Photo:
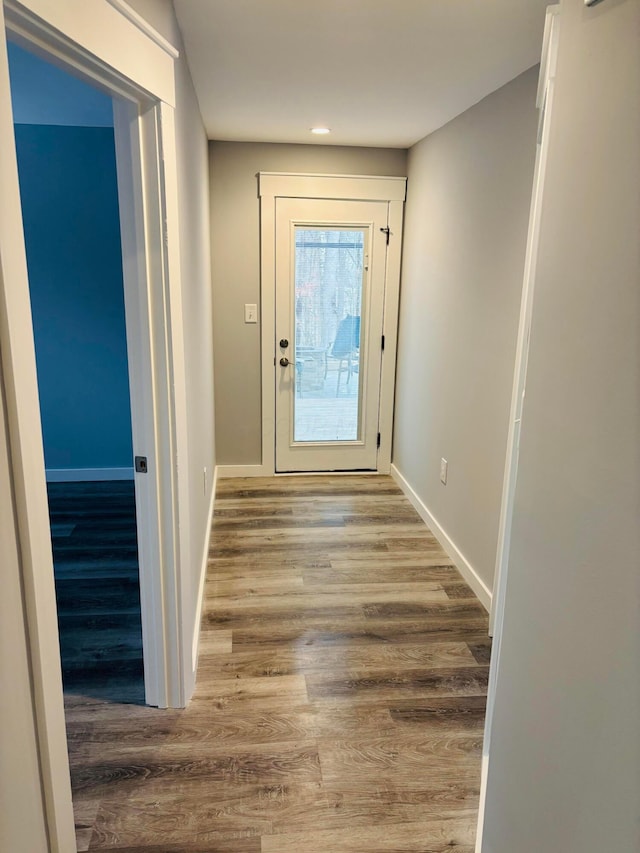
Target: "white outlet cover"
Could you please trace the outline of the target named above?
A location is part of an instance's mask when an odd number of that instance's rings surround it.
[[[445,458],[441,458],[440,471],[440,480],[443,485],[446,485],[447,481],[448,471],[448,462]]]

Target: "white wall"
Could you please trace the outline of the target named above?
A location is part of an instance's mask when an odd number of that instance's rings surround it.
[[[189,489],[191,560],[190,572],[183,574],[181,588],[184,624],[185,659],[190,660],[194,637],[199,627],[195,621],[197,617],[203,553],[208,544],[209,529],[208,525],[216,460],[214,434],[212,308],[210,274],[208,163],[207,140],[187,62],[181,35],[170,0],[131,0],[130,5],[181,52],[176,64],[176,125],[178,166],[182,294],[184,325],[189,454]],[[207,472],[206,490],[204,484],[204,468]]]
[[[535,157],[537,116],[535,102],[538,69],[534,67],[410,149],[401,295],[393,463],[490,591],[493,578],[529,208]],[[448,485],[440,484],[440,457],[448,459]]]
[[[640,851],[640,258],[638,239],[640,232],[640,5],[634,0],[608,0],[590,10],[580,0],[562,0],[559,53],[543,206],[505,611],[490,750],[482,853],[506,853]]]
[[[406,154],[405,150],[328,146],[255,143],[210,142],[212,257],[216,409],[216,445],[219,464],[242,465],[261,464],[261,400],[260,325],[244,325],[244,303],[260,304],[260,236],[257,173],[262,171],[405,176]]]

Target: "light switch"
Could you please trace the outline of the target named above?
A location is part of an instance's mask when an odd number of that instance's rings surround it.
[[[245,323],[250,323],[254,324],[258,322],[257,317],[257,304],[245,304],[244,308],[245,318]]]

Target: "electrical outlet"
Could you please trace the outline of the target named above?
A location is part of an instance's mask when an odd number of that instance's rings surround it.
[[[441,458],[440,469],[440,480],[443,485],[447,485],[448,469],[448,462],[445,458]]]
[[[258,320],[257,319],[257,304],[245,304],[244,309],[244,319],[245,323],[250,324],[256,324]]]
[[[206,498],[207,490],[207,468],[206,465],[203,469],[203,493]]]

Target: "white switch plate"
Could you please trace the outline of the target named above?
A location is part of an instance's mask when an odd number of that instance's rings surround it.
[[[257,304],[245,304],[244,308],[245,318],[245,323],[257,323]]]
[[[443,485],[447,485],[448,467],[448,462],[445,458],[441,458],[440,469],[440,480]]]

